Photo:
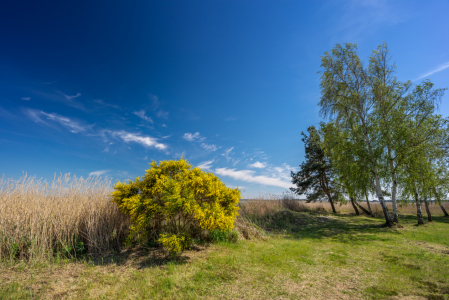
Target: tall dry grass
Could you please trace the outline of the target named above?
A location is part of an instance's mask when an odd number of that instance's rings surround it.
[[[273,195],[267,194],[241,203],[239,213],[244,216],[252,218],[257,217],[269,217],[274,215],[281,210],[286,209],[298,212],[333,212],[330,203],[326,202],[316,202],[308,203],[303,200],[299,200],[290,195]],[[416,206],[413,201],[409,203],[398,203],[398,213],[401,215],[412,215],[416,214]],[[344,214],[351,214],[355,213],[351,203],[341,204],[336,204],[335,206],[337,213]],[[379,202],[371,202],[370,205],[373,212],[376,216],[383,216],[383,211]],[[444,216],[439,204],[431,203],[429,207],[432,215],[439,216]],[[449,210],[449,202],[444,202],[443,205],[448,212]],[[362,201],[360,203],[364,208],[368,209],[366,202]],[[424,204],[422,204],[422,210],[423,214],[426,214],[426,210]],[[392,212],[392,204],[387,202],[387,206]],[[364,214],[361,210],[360,214]]]
[[[93,254],[120,247],[127,234],[129,223],[128,218],[120,212],[115,204],[111,202],[109,195],[111,191],[111,183],[108,179],[72,177],[68,173],[53,179],[51,183],[31,177],[24,176],[18,180],[0,179],[0,259],[14,258],[27,259],[36,259],[53,257],[59,253],[69,256],[76,256],[76,248],[84,248],[89,253]]]
[[[323,210],[328,212],[332,211],[330,203],[326,202],[306,203],[302,200],[302,204],[306,209],[313,210]],[[412,214],[415,215],[417,211],[415,204],[411,202],[407,204],[403,203],[398,203],[398,213],[401,215],[408,215]],[[350,203],[346,203],[341,205],[337,203],[335,206],[337,213],[348,214],[354,213],[354,209]],[[381,206],[379,202],[370,202],[371,209],[376,216],[383,216],[383,211]],[[432,202],[429,206],[431,214],[437,216],[443,216],[444,214],[441,209],[440,206],[433,203]],[[362,201],[358,203],[366,209],[368,209],[366,202]],[[390,212],[392,212],[392,204],[387,202],[387,206]],[[426,214],[425,204],[422,204],[421,208],[423,213]],[[449,203],[446,202],[443,205],[447,211],[449,208]],[[363,213],[361,210],[360,212],[362,215]]]

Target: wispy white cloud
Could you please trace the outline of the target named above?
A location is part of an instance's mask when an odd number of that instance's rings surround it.
[[[233,147],[232,147],[228,149],[222,154],[221,155],[225,156],[225,157],[227,160],[228,161],[233,159],[230,157],[231,151],[235,148]]]
[[[209,151],[216,151],[222,147],[214,144],[210,144],[203,142],[206,138],[202,136],[201,135],[199,132],[197,132],[193,134],[191,133],[186,133],[183,135],[183,139],[184,139],[191,142],[198,142],[202,143],[199,145],[206,150]]]
[[[169,112],[161,110],[160,109],[157,113],[157,117],[161,118],[168,119]]]
[[[94,125],[86,126],[79,123],[66,117],[61,116],[54,113],[46,113],[42,111],[41,114],[46,115],[47,119],[52,120],[68,128],[69,131],[73,133],[85,132],[87,130]]]
[[[206,170],[210,170],[212,166],[212,162],[213,164],[214,160],[209,160],[211,161],[206,161],[202,162],[197,166],[200,168]]]
[[[449,62],[445,62],[447,63],[441,64],[441,65],[437,67],[433,70],[425,74],[414,80],[415,81],[422,79],[426,77],[428,77],[434,74],[442,71],[448,68],[449,68]]]
[[[153,123],[153,121],[151,117],[145,116],[145,110],[142,109],[142,110],[134,112],[133,113],[143,119],[151,123]]]
[[[105,174],[111,171],[112,170],[99,170],[97,171],[91,172],[90,171],[89,176],[97,177]]]
[[[43,120],[42,121],[41,115],[42,111],[37,110],[33,109],[24,109],[23,111],[28,117],[30,119],[36,123],[40,123],[45,125],[50,126],[48,123]]]
[[[43,111],[32,109],[25,109],[24,112],[30,119],[37,123],[40,123],[49,126],[48,120],[58,123],[63,126],[67,128],[69,131],[73,133],[86,132],[91,129],[94,125],[85,125],[79,122],[74,120],[67,117],[61,116],[55,113],[47,113]]]
[[[294,186],[289,182],[285,181],[280,178],[272,177],[262,175],[256,176],[255,171],[249,170],[240,170],[224,168],[215,168],[215,173],[222,176],[227,176],[232,178],[236,180],[239,180],[247,182],[251,182],[265,185],[281,187],[287,189]]]
[[[93,102],[97,103],[103,106],[111,107],[116,109],[120,109],[120,106],[112,104],[107,103],[100,99],[98,100],[93,100]]]
[[[185,133],[183,136],[184,139],[188,141],[202,141],[206,138],[204,137],[202,137],[199,132],[197,132],[193,134],[191,133]]]
[[[289,181],[291,180],[291,171],[295,172],[299,169],[295,167],[292,167],[289,165],[285,163],[283,163],[281,167],[269,167],[268,170],[272,175],[276,177],[280,177],[282,179]]]
[[[73,96],[67,95],[63,93],[62,93],[66,99],[66,100],[71,101],[76,98],[80,97],[81,95],[82,94],[78,92],[77,94]]]
[[[13,119],[14,118],[16,118],[16,116],[7,110],[1,107],[0,108],[0,116]]]
[[[159,100],[158,96],[151,94],[147,95],[149,96],[152,102],[152,109],[155,110],[158,108],[159,108],[160,104],[160,100]]]
[[[209,151],[215,151],[221,148],[220,146],[215,146],[217,145],[211,144],[201,143],[201,147]]]
[[[183,151],[180,153],[175,153],[174,157],[175,156],[177,158],[181,158],[181,157],[185,158],[187,153],[185,152],[187,151]]]
[[[43,82],[43,84],[48,85],[53,84],[57,82],[57,79],[54,80],[46,82]]]
[[[139,134],[127,132],[125,131],[116,131],[111,133],[113,134],[111,135],[118,136],[124,141],[128,143],[131,142],[139,143],[140,144],[147,147],[153,147],[157,149],[164,150],[165,150],[169,147],[165,144],[161,143],[159,143],[157,138],[149,137],[151,136],[143,136]]]
[[[409,11],[409,7],[399,4],[401,2],[384,0],[350,0],[348,1],[328,1],[326,5],[328,9],[339,12],[338,14],[334,14],[336,19],[331,21],[335,24],[333,25],[330,33],[332,36],[330,40],[331,44],[354,41],[372,34],[381,28],[392,26],[405,21],[412,15]]]
[[[92,128],[95,125],[85,125],[80,122],[75,121],[67,117],[61,116],[54,113],[45,113],[47,112],[31,109],[25,109],[24,112],[32,121],[46,125],[51,126],[49,120],[64,126],[72,133],[83,133],[88,136],[93,136],[102,137],[103,141],[112,144],[110,141],[110,136],[117,138],[121,138],[125,143],[134,142],[140,144],[146,147],[153,147],[160,150],[167,150],[168,146],[164,143],[160,143],[158,138],[155,138],[137,133],[128,132],[123,130],[119,131],[114,131],[105,129],[93,131]],[[108,145],[104,150],[104,152],[109,152],[109,147]]]
[[[225,118],[225,121],[233,121],[238,120],[234,117],[229,117]]]
[[[83,103],[79,102],[76,98],[80,97],[82,93],[78,93],[74,96],[68,95],[58,90],[50,92],[46,92],[39,90],[30,90],[33,94],[41,98],[54,101],[62,102],[66,105],[79,109],[86,111],[86,110]]]
[[[22,97],[21,100],[26,101],[32,100],[31,99],[31,97]]]
[[[266,167],[266,163],[262,163],[258,161],[255,162],[255,163],[247,165],[250,167],[253,168],[264,168]]]

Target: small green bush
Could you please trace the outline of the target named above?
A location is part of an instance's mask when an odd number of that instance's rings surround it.
[[[235,231],[224,231],[216,229],[217,230],[211,230],[209,233],[209,240],[214,243],[221,242],[225,242],[236,243],[238,240],[238,233]]]
[[[127,241],[127,245],[135,243],[144,244],[159,243],[166,249],[171,256],[176,256],[189,246],[192,239],[199,237],[203,230],[211,230],[232,231],[237,214],[238,204],[240,197],[240,190],[229,188],[216,176],[212,173],[202,171],[200,168],[194,168],[183,158],[179,160],[162,161],[158,164],[153,160],[151,167],[142,178],[138,177],[134,181],[130,181],[126,184],[118,182],[114,187],[115,191],[111,194],[114,201],[122,212],[130,216],[131,221],[130,234]]]

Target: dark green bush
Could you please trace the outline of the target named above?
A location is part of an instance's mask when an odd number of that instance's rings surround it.
[[[210,242],[215,243],[223,242],[236,243],[238,240],[238,233],[235,231],[224,231],[216,229],[217,230],[211,230],[208,237]]]

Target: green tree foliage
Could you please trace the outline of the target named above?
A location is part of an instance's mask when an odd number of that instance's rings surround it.
[[[417,207],[417,214],[418,224],[423,224],[423,219],[421,209],[421,201],[424,201],[429,222],[433,220],[428,205],[428,201],[433,195],[438,202],[442,193],[437,191],[447,190],[447,167],[444,159],[446,154],[443,146],[447,138],[447,120],[438,115],[435,115],[430,112],[426,119],[419,115],[417,119],[408,120],[408,132],[402,139],[405,145],[412,145],[408,147],[404,147],[402,154],[404,158],[401,171],[402,175],[399,181],[403,196],[413,198]],[[419,122],[420,130],[415,129]]]
[[[444,125],[444,120],[439,122],[433,119],[435,109],[444,92],[444,89],[433,89],[433,85],[428,80],[412,89],[411,81],[403,83],[399,82],[394,75],[395,67],[389,63],[391,58],[385,43],[377,48],[370,57],[368,67],[364,67],[363,63],[358,56],[356,44],[347,44],[343,47],[337,44],[331,53],[327,53],[322,57],[321,88],[321,96],[320,103],[322,115],[330,118],[336,128],[337,134],[331,139],[340,138],[345,139],[345,143],[334,141],[334,144],[350,150],[351,155],[339,154],[342,161],[339,166],[347,165],[342,170],[349,170],[354,163],[366,166],[370,170],[373,181],[373,189],[382,207],[387,224],[391,225],[397,220],[396,197],[398,171],[408,164],[412,165],[406,161],[413,158],[408,154],[419,150],[421,146],[426,145],[433,147],[438,143],[438,128]],[[386,185],[392,188],[393,217],[392,219],[385,202],[383,189]],[[412,139],[407,136],[410,132],[417,132]],[[349,186],[358,186],[351,178]]]
[[[361,147],[353,147],[353,143],[350,139],[348,132],[341,129],[332,122],[327,123],[321,123],[321,130],[323,133],[323,144],[326,154],[331,159],[334,174],[335,186],[339,188],[341,194],[345,194],[351,203],[357,215],[359,216],[358,207],[368,214],[374,216],[367,201],[369,212],[359,205],[357,200],[363,198],[367,198],[369,193],[373,190],[372,185],[373,179],[369,164],[363,154],[357,152]]]
[[[158,165],[154,160],[151,164],[151,168],[147,170],[145,175],[127,183],[118,183],[114,186],[115,190],[112,194],[114,201],[122,211],[130,216],[132,224],[128,241],[136,240],[141,243],[153,242],[162,244],[172,256],[176,256],[188,246],[192,238],[199,236],[202,230],[216,230],[229,231],[233,229],[235,219],[238,214],[238,204],[240,197],[240,190],[229,188],[216,176],[212,173],[205,172],[198,168],[194,168],[183,158],[179,160],[161,161]]]
[[[297,173],[291,172],[292,182],[298,187],[289,189],[299,195],[306,195],[308,203],[309,202],[326,199],[330,202],[333,212],[336,213],[334,203],[338,199],[339,195],[332,179],[332,167],[330,162],[324,151],[319,133],[314,126],[310,126],[307,130],[309,135],[302,132],[305,151],[305,161],[300,165],[300,169]]]

